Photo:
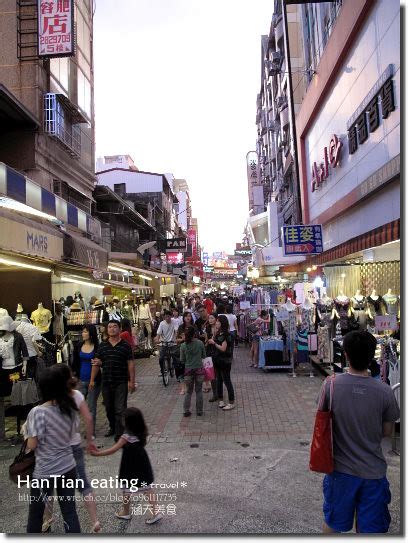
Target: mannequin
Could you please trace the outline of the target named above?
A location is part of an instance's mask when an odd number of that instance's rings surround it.
[[[24,311],[23,307],[21,303],[18,303],[16,311],[16,313],[20,314],[24,313]]]
[[[145,326],[148,333],[148,348],[152,348],[152,341],[151,337],[152,335],[153,321],[150,309],[149,298],[145,299],[147,300],[140,299],[138,303],[137,312],[136,319],[137,317],[138,326],[143,330]]]
[[[74,296],[75,301],[79,304],[82,310],[85,311],[86,309],[85,305],[85,301],[83,299],[81,292],[77,291]]]
[[[294,350],[296,344],[297,338],[297,315],[296,311],[297,307],[292,301],[290,297],[288,297],[285,304],[281,305],[281,308],[286,310],[289,314],[289,318],[287,321],[283,321],[282,324],[284,330],[286,334],[286,347],[288,351],[292,354]]]
[[[284,303],[282,307],[288,309],[286,310],[291,311],[289,312],[295,311],[297,306],[294,304],[293,303],[290,297],[288,297],[285,304]]]
[[[50,310],[44,307],[42,302],[39,302],[37,310],[33,311],[30,318],[41,334],[45,334],[49,332],[51,320],[52,318],[52,314]]]
[[[67,320],[63,313],[63,308],[60,303],[55,303],[55,313],[52,319],[50,328],[52,333],[53,337],[55,343],[59,343],[66,333],[67,329]]]
[[[366,298],[362,295],[360,290],[357,290],[355,295],[351,298],[351,309],[355,319],[359,325],[359,330],[366,330],[367,318],[367,312],[366,314],[367,307],[367,303]]]
[[[379,295],[377,293],[375,289],[373,289],[371,295],[367,297],[367,303],[368,301],[367,309],[368,323],[370,326],[374,326],[374,318],[376,315],[379,316],[386,314],[387,310],[386,303],[384,299]]]
[[[122,310],[122,315],[123,313],[124,317],[131,321],[131,323],[135,323],[135,316],[133,307],[129,304],[129,300],[130,299],[126,298],[123,300],[124,304]]]
[[[120,322],[122,319],[122,317],[115,304],[114,304],[113,301],[109,302],[106,308],[106,311],[108,315],[108,320],[112,320],[110,319],[116,320]]]
[[[387,292],[383,297],[384,303],[386,304],[387,314],[390,315],[394,315],[398,316],[399,314],[399,304],[400,300],[399,296],[396,295],[392,293],[392,289],[390,287]]]
[[[301,329],[310,332],[314,332],[315,314],[315,309],[309,298],[305,297],[303,304],[301,306]]]
[[[341,335],[345,335],[349,330],[349,318],[351,315],[350,300],[344,293],[342,289],[340,289],[338,295],[334,301],[334,307],[331,318],[336,324],[336,328],[340,327],[340,331]]]

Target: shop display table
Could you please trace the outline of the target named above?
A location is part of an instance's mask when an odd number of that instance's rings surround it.
[[[284,344],[282,339],[276,338],[261,338],[259,342],[259,360],[258,367],[265,369],[287,369],[292,367],[291,361],[286,363],[283,360],[283,354]],[[270,358],[271,360],[267,362],[267,358]],[[268,357],[264,356],[268,353]]]

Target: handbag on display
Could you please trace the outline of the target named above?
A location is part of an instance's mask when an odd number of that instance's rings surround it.
[[[203,359],[202,360],[202,365],[205,371],[205,380],[210,381],[211,381],[215,379],[215,372],[212,359],[211,357],[207,357]]]
[[[330,388],[329,411],[321,411],[325,399],[326,385],[323,386],[322,393],[317,410],[314,427],[310,452],[310,458],[309,467],[311,471],[327,474],[334,472],[333,449],[332,420],[332,404],[334,389],[334,384],[335,376],[333,375],[330,380]]]
[[[13,462],[9,467],[9,477],[14,483],[18,484],[18,476],[23,478],[28,476],[31,477],[33,473],[35,465],[35,454],[33,449],[26,453],[28,439],[26,439],[23,443],[19,453],[15,458]]]

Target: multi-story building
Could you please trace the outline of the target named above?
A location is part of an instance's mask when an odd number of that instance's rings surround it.
[[[186,232],[190,226],[192,215],[191,202],[189,190],[189,187],[185,179],[174,179],[173,186],[174,193],[178,200],[178,204],[176,206],[176,210],[178,223],[182,230]]]
[[[17,300],[28,310],[36,307],[36,300],[50,308],[52,300],[75,292],[72,273],[83,280],[82,293],[96,287],[86,287],[92,278],[88,272],[106,270],[108,262],[107,252],[91,240],[101,242],[101,227],[99,221],[91,216],[92,195],[95,183],[94,148],[93,6],[91,0],[73,0],[42,2],[31,0],[5,0],[0,3],[0,208],[1,221],[0,234],[1,270],[3,290],[1,305],[13,311]],[[44,262],[39,267],[35,262]]]
[[[94,170],[94,84],[92,47],[93,41],[93,9],[91,0],[76,0],[74,10],[76,37],[75,56],[44,59],[38,57],[37,34],[37,13],[39,3],[26,0],[3,0],[0,9],[0,73],[2,110],[7,113],[10,107],[17,107],[21,104],[31,120],[3,124],[0,137],[0,161],[23,173],[40,186],[60,196],[65,200],[90,214],[95,177]],[[63,23],[56,18],[49,21],[54,27],[55,36]]]

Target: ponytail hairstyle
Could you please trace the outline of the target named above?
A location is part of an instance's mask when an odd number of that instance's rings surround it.
[[[134,407],[130,407],[125,410],[124,417],[125,427],[128,432],[137,437],[143,446],[145,446],[147,441],[148,431],[142,412],[138,408]]]
[[[66,415],[73,420],[75,414],[78,410],[74,400],[71,395],[69,385],[60,368],[63,364],[59,364],[46,369],[43,371],[39,380],[39,387],[43,402],[52,401],[56,402],[62,414]]]
[[[185,331],[185,342],[187,343],[191,343],[195,337],[196,331],[194,327],[195,326],[188,326]]]

